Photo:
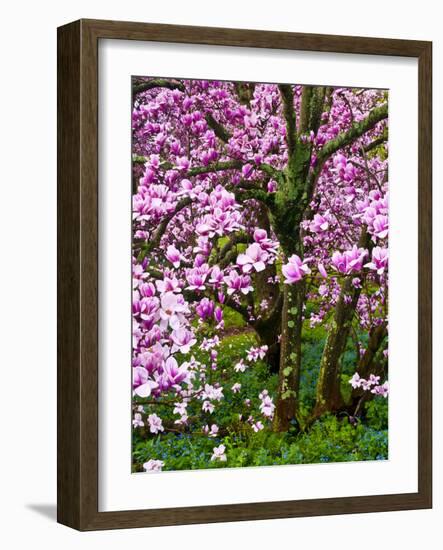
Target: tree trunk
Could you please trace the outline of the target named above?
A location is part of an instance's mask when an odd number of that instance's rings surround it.
[[[282,322],[282,330],[280,344],[280,358],[278,391],[274,421],[274,431],[284,432],[289,430],[291,420],[296,417],[298,406],[298,395],[300,380],[301,358],[301,340],[303,313],[303,306],[305,294],[305,283],[301,281],[294,285],[285,285],[283,299]]]
[[[316,392],[316,402],[312,416],[311,421],[319,417],[326,412],[333,412],[339,410],[344,404],[340,389],[341,379],[341,368],[340,359],[345,349],[355,310],[362,290],[353,285],[352,281],[355,275],[350,274],[345,280],[335,309],[333,319],[329,329],[320,364],[320,369]],[[358,246],[371,250],[372,246],[365,226],[361,232]]]
[[[353,316],[360,294],[360,289],[352,287],[352,277],[348,277],[345,281],[337,304],[335,309],[334,316],[327,337],[320,363],[319,377],[317,382],[316,397],[316,402],[313,413],[313,419],[317,418],[326,412],[337,410],[343,403],[340,388],[341,378],[340,359],[344,351],[351,326]]]

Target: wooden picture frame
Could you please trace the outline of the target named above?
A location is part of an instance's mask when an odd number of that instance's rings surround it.
[[[431,187],[432,171],[432,46],[430,42],[230,29],[91,20],[80,20],[58,28],[58,522],[80,530],[90,530],[265,519],[428,508],[432,506],[431,330],[432,268]],[[418,435],[418,492],[414,493],[288,501],[110,512],[98,511],[98,211],[98,43],[99,39],[116,39],[293,50],[412,57],[418,59],[419,112],[418,127],[419,140],[418,195],[419,230],[419,280]]]

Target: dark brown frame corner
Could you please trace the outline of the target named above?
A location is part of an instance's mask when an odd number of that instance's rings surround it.
[[[338,514],[428,508],[432,507],[432,389],[431,356],[432,240],[431,217],[432,115],[431,98],[432,46],[430,42],[230,29],[179,26],[91,20],[80,20],[58,28],[58,522],[80,530],[91,530]],[[419,393],[418,493],[196,507],[108,512],[98,512],[98,347],[97,278],[98,238],[97,210],[98,204],[98,124],[98,40],[103,38],[198,44],[411,57],[418,58],[419,84],[418,150],[419,212]]]

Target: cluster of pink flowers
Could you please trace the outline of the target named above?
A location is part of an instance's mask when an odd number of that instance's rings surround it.
[[[351,249],[341,253],[337,251],[333,253],[331,261],[333,267],[339,272],[347,275],[353,272],[360,272],[363,266],[364,260],[368,253],[364,248],[359,248],[355,245]]]
[[[268,350],[268,346],[264,345],[263,346],[257,347],[251,347],[247,352],[247,360],[255,362],[260,359],[264,359]]]
[[[185,80],[176,89],[157,87],[135,95],[132,117],[135,191],[133,195],[133,366],[134,428],[157,436],[171,429],[156,404],[166,400],[173,404],[175,430],[203,430],[210,437],[218,437],[220,427],[209,420],[225,393],[231,393],[252,413],[246,421],[257,432],[274,416],[274,400],[265,389],[258,399],[246,397],[247,383],[242,385],[241,374],[268,355],[268,346],[253,346],[230,367],[236,376],[224,390],[220,349],[228,308],[237,310],[251,326],[270,313],[283,286],[304,281],[313,306],[308,322],[313,326],[325,322],[340,298],[343,278],[351,278],[353,288],[360,290],[355,313],[363,330],[387,321],[388,209],[387,162],[383,155],[373,154],[362,157],[362,149],[382,133],[384,122],[327,160],[318,176],[315,193],[309,206],[307,218],[293,232],[300,231],[302,242],[297,254],[285,254],[269,219],[255,198],[242,200],[238,197],[252,188],[271,200],[280,198],[281,174],[288,162],[287,129],[278,85],[255,83],[247,100],[240,100],[236,85],[228,82]],[[383,98],[381,91],[366,90],[357,96],[352,89],[335,88],[330,99],[330,108],[322,114],[319,130],[300,135],[300,141],[312,147],[311,171],[315,167],[324,145],[367,115]],[[388,395],[388,384],[354,378],[352,383],[377,395]],[[154,457],[143,465],[146,471],[160,471],[165,464]],[[214,447],[211,461],[226,462],[226,447]],[[364,228],[373,240],[368,249],[357,246]],[[295,110],[300,111],[302,86],[293,86]],[[197,427],[193,421],[195,414],[209,415]],[[262,295],[263,280],[270,286],[269,295]],[[217,124],[227,130],[221,137]]]
[[[386,398],[389,394],[389,384],[387,380],[382,384],[379,383],[380,379],[380,376],[375,376],[372,373],[368,379],[361,378],[357,372],[356,372],[349,381],[354,389],[359,388],[363,389],[365,391],[369,391],[374,394],[382,396]]]

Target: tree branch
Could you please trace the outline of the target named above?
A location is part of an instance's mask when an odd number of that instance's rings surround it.
[[[149,241],[145,243],[140,252],[137,259],[139,262],[143,260],[147,254],[160,244],[160,241],[169,223],[178,213],[180,211],[192,203],[191,197],[186,197],[177,203],[174,211],[165,216],[159,224],[153,236]]]
[[[286,139],[289,157],[292,157],[295,151],[296,143],[296,115],[293,102],[294,102],[294,96],[292,86],[287,84],[281,84],[278,86],[283,104],[283,113],[286,123]]]
[[[231,160],[227,161],[221,161],[209,164],[206,166],[199,166],[191,168],[186,172],[189,177],[206,174],[214,172],[235,169],[241,169],[245,162],[238,160]],[[278,178],[279,171],[270,165],[265,163],[261,163],[256,167],[260,170],[264,172],[271,177]],[[149,161],[148,157],[137,155],[133,155],[132,159],[133,163],[140,164],[145,164]],[[173,165],[169,163],[162,163],[160,168],[169,169],[173,168]]]
[[[232,249],[238,244],[245,244],[249,243],[253,240],[250,235],[243,231],[239,231],[231,234],[228,241],[221,249],[217,257],[215,262],[216,264],[221,263],[221,267],[224,267],[225,260]]]
[[[219,139],[225,143],[228,143],[231,135],[221,123],[217,122],[211,113],[207,113],[205,117],[207,123],[209,127],[213,130],[215,134]]]
[[[350,129],[340,134],[334,139],[325,144],[318,154],[318,164],[322,166],[327,159],[340,149],[353,143],[357,139],[367,132],[375,127],[378,122],[387,118],[388,116],[388,105],[387,103],[379,107],[374,108],[365,119],[352,125]]]
[[[364,152],[368,152],[381,145],[388,140],[388,132],[386,128],[385,128],[382,134],[382,135],[375,139],[370,143],[363,147]]]
[[[255,200],[259,201],[265,205],[272,209],[275,203],[274,196],[261,189],[236,189],[232,192],[234,192],[236,199],[241,202],[247,200]]]
[[[168,79],[155,79],[147,81],[136,84],[134,84],[133,89],[133,94],[135,95],[157,87],[162,88],[171,89],[169,90],[177,89],[183,92],[185,91],[185,87],[180,81]]]
[[[340,134],[334,139],[325,144],[323,148],[319,152],[317,156],[317,163],[315,168],[311,173],[309,180],[308,196],[312,196],[322,169],[326,161],[335,153],[340,149],[351,144],[356,140],[375,127],[377,123],[388,117],[388,105],[387,103],[372,110],[365,119],[352,125],[350,129]]]

